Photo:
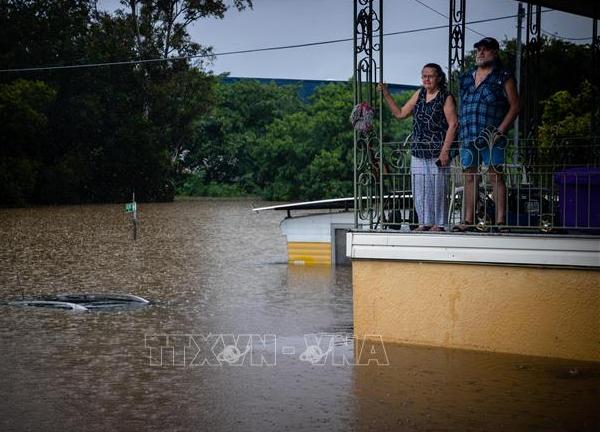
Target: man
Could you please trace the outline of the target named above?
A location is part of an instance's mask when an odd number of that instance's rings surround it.
[[[476,68],[467,72],[460,77],[460,124],[459,135],[461,143],[460,155],[465,177],[465,206],[464,223],[454,227],[454,231],[467,231],[473,229],[476,191],[479,184],[478,168],[481,162],[489,168],[488,172],[493,188],[493,194],[496,207],[496,224],[501,226],[506,224],[506,188],[502,171],[506,142],[506,133],[511,126],[519,111],[519,99],[514,78],[510,72],[502,67],[498,57],[499,43],[495,38],[487,37],[474,44],[476,51]]]

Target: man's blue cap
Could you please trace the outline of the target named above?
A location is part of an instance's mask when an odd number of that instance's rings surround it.
[[[494,38],[490,37],[486,37],[474,44],[474,48],[477,48],[481,46],[497,50],[499,50],[499,45],[498,41]]]

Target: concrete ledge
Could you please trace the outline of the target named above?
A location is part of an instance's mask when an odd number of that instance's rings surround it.
[[[397,260],[492,264],[555,266],[600,269],[600,237],[584,236],[538,235],[520,235],[516,234],[500,235],[478,234],[455,234],[369,232],[354,231],[347,234],[347,256],[352,259]]]

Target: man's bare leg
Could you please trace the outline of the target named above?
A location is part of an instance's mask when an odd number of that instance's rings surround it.
[[[476,168],[470,168],[464,171],[465,179],[465,187],[464,191],[465,195],[465,202],[464,221],[469,224],[474,224],[474,216],[476,199],[476,195],[479,183],[479,178]]]
[[[506,224],[506,187],[503,174],[490,170],[489,174],[493,189],[493,198],[495,203],[496,211],[496,224]]]

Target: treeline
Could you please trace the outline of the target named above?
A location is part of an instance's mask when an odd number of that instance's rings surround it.
[[[353,132],[349,120],[349,114],[353,105],[353,93],[351,84],[331,84],[318,88],[307,102],[301,101],[296,86],[278,86],[274,84],[261,84],[256,81],[239,81],[232,84],[217,83],[215,108],[197,123],[193,131],[193,145],[183,162],[187,176],[180,190],[183,195],[259,195],[270,200],[319,199],[353,195]],[[407,136],[410,132],[410,122],[392,122],[390,114],[386,112],[384,119],[387,136]],[[407,94],[398,97],[399,104],[408,98]]]
[[[73,68],[0,73],[0,204],[115,202],[129,200],[133,191],[140,201],[161,201],[173,199],[180,170],[180,161],[192,135],[189,130],[213,107],[215,78],[205,73],[203,61],[171,60],[166,61],[85,68]],[[95,0],[8,0],[0,3],[0,69],[11,69],[148,59],[160,59],[190,55],[210,55],[210,50],[191,40],[186,26],[203,17],[222,17],[229,3],[240,9],[252,4],[249,0],[197,2],[192,0],[168,0],[157,2],[131,0],[121,3],[121,9],[113,13],[99,11]]]

